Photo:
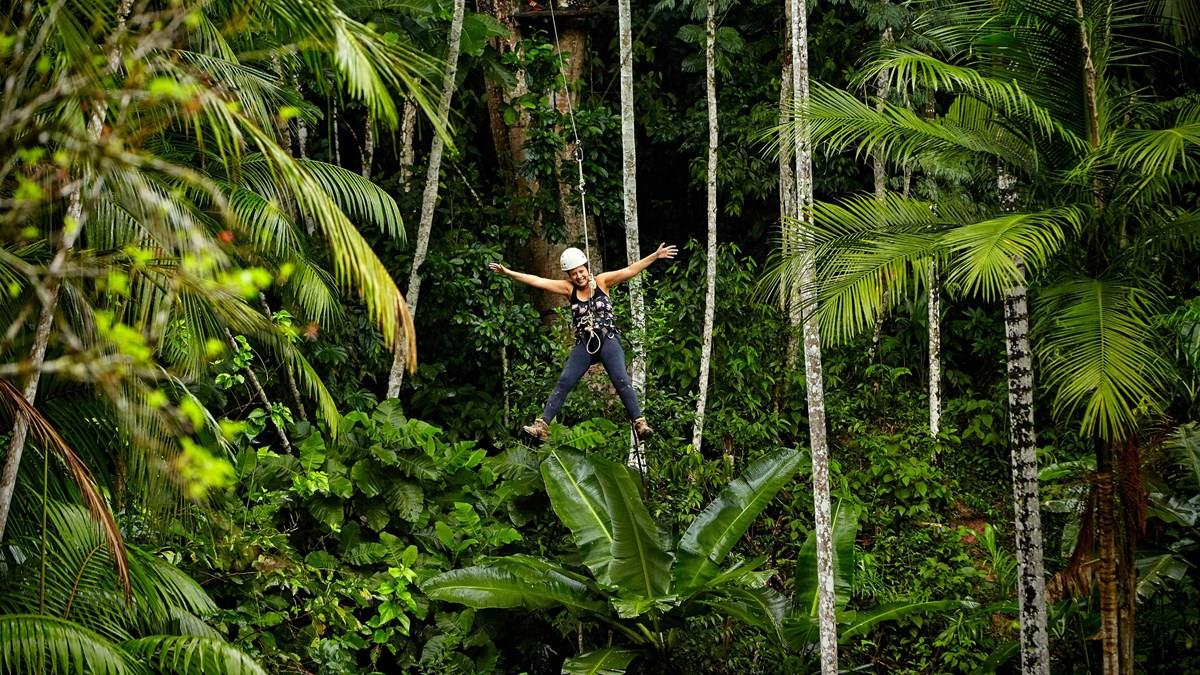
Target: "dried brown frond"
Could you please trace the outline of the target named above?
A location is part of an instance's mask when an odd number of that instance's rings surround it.
[[[22,416],[28,419],[30,432],[42,445],[45,449],[58,455],[81,492],[85,505],[101,528],[108,542],[116,573],[122,586],[126,601],[130,601],[132,594],[127,551],[115,519],[101,494],[89,469],[48,420],[31,404],[26,400],[21,392],[7,380],[0,379],[0,406],[6,410],[14,420]]]

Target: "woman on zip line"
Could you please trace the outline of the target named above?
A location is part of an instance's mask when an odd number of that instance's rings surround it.
[[[561,254],[560,265],[567,279],[555,280],[510,270],[499,263],[489,263],[491,270],[533,287],[570,298],[573,327],[576,342],[540,417],[523,427],[524,432],[543,442],[548,434],[548,423],[558,412],[566,397],[590,366],[598,362],[603,364],[634,425],[635,433],[643,439],[654,433],[642,414],[638,400],[626,372],[624,352],[619,340],[620,333],[615,324],[609,290],[615,285],[633,278],[657,259],[673,259],[677,253],[677,246],[661,244],[657,251],[622,269],[591,276],[587,256],[579,248],[568,248]]]

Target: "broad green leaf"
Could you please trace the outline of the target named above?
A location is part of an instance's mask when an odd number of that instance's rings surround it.
[[[605,604],[591,595],[588,586],[575,579],[568,573],[560,572],[548,561],[545,567],[538,567],[517,561],[501,562],[493,565],[468,567],[449,571],[431,578],[420,587],[430,599],[455,602],[477,609],[492,608],[512,608],[545,609],[561,605],[573,611],[605,613]]]
[[[599,579],[605,574],[612,559],[613,525],[595,469],[592,463],[581,454],[561,449],[552,449],[543,463],[541,469],[547,493],[556,514],[571,531],[584,563]]]
[[[632,661],[638,656],[638,652],[628,649],[609,647],[582,654],[566,660],[563,665],[562,670],[563,675],[623,675]]]
[[[834,583],[837,609],[844,608],[849,599],[855,566],[854,545],[857,532],[860,507],[840,501],[832,509]],[[818,585],[815,531],[810,533],[802,545],[797,558],[795,582],[795,601],[793,614],[817,617]]]
[[[700,587],[719,573],[721,563],[761,512],[793,475],[800,463],[801,453],[793,449],[780,449],[761,458],[749,466],[743,475],[729,484],[720,494],[690,525],[679,542],[673,572],[676,591],[681,592]]]
[[[765,632],[769,638],[778,643],[783,641],[783,623],[787,602],[786,598],[770,587],[754,588],[726,587],[719,590],[703,594],[700,601]]]
[[[620,588],[624,594],[654,599],[669,594],[671,581],[670,570],[672,556],[664,545],[664,540],[641,498],[640,489],[629,466],[605,460],[592,460],[612,522],[611,560],[605,573],[599,576],[601,581]]]

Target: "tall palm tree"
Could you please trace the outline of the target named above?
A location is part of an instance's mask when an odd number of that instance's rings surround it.
[[[1043,327],[1032,351],[1040,355],[1058,419],[1077,421],[1084,436],[1094,438],[1101,453],[1136,434],[1147,413],[1160,409],[1170,370],[1155,347],[1152,309],[1161,299],[1155,284],[1132,281],[1147,278],[1146,256],[1195,245],[1177,236],[1180,225],[1196,217],[1183,206],[1185,184],[1196,177],[1200,111],[1181,102],[1174,120],[1148,114],[1154,125],[1131,127],[1138,115],[1117,115],[1105,73],[1116,47],[1109,4],[1009,2],[970,5],[950,14],[953,23],[934,26],[942,58],[906,50],[893,50],[867,69],[868,76],[886,69],[901,92],[926,87],[954,98],[944,115],[927,120],[883,101],[871,108],[846,93],[822,87],[814,96],[810,123],[830,146],[911,159],[926,169],[985,177],[1001,166],[999,189],[982,196],[980,213],[891,196],[882,202],[851,199],[842,207],[818,208],[821,236],[830,249],[822,253],[825,306],[834,330],[857,330],[873,317],[884,299],[881,280],[895,278],[918,285],[930,260],[937,263],[960,294],[1005,298],[1010,354],[1014,464],[1019,546],[1027,555],[1020,594],[1034,607],[1022,607],[1022,663],[1025,670],[1043,672],[1049,667],[1036,605],[1043,573],[1033,568],[1037,548],[1031,420],[1019,395],[1031,386],[1027,368],[1016,358],[1029,353],[1019,300],[1032,281],[1044,286],[1032,322]],[[1132,645],[1121,651],[1115,601],[1102,601],[1106,669],[1132,656]],[[1101,570],[1117,563],[1116,578],[1134,580],[1132,565],[1121,567],[1111,551],[1101,551]],[[1111,599],[1120,583],[1109,583],[1100,590]],[[1075,96],[1063,96],[1064,83],[1076,86]]]

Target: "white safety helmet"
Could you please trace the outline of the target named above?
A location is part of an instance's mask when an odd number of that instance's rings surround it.
[[[584,251],[574,247],[565,249],[560,257],[560,263],[562,271],[566,272],[589,263]]]

